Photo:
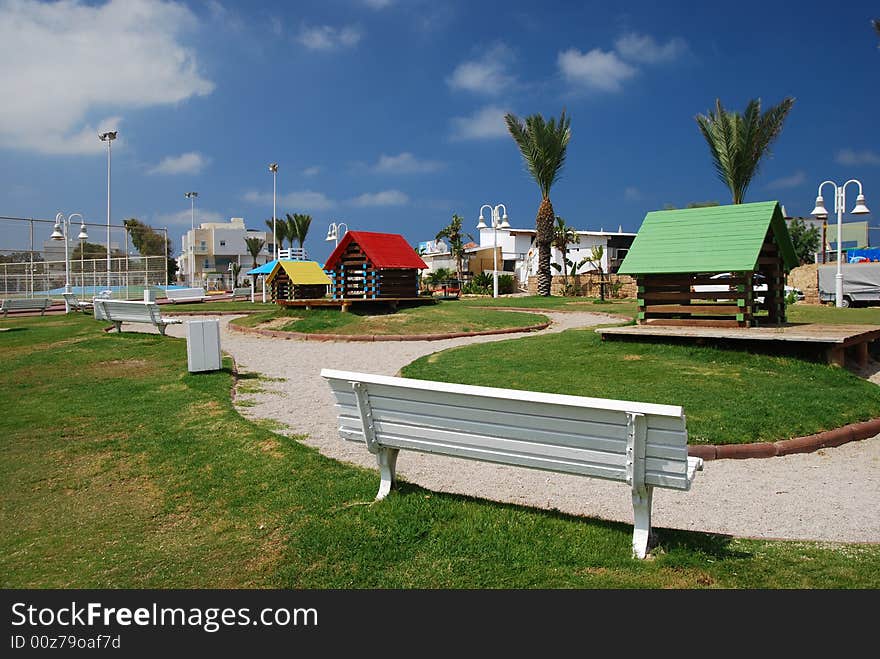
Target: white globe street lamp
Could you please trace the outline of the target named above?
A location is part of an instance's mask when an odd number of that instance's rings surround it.
[[[839,308],[844,306],[843,289],[842,257],[841,253],[842,237],[842,219],[846,204],[845,192],[848,185],[854,182],[858,187],[858,193],[855,206],[850,214],[861,215],[871,213],[866,205],[861,182],[855,179],[850,179],[840,186],[828,179],[819,185],[815,206],[811,214],[819,219],[826,219],[828,215],[822,195],[822,188],[826,185],[831,185],[834,191],[834,209],[837,214],[837,234],[836,238],[837,248],[837,266],[835,278],[835,306]]]
[[[62,212],[56,214],[53,231],[50,237],[53,240],[64,240],[65,262],[65,284],[64,291],[66,295],[72,293],[70,277],[69,241],[68,241],[70,222],[73,216],[79,216],[81,221],[80,233],[77,237],[78,240],[84,241],[88,239],[83,216],[78,212],[66,217]],[[70,313],[70,305],[68,300],[65,296],[65,309],[66,313]]]
[[[337,223],[331,222],[329,226],[327,235],[325,239],[327,241],[335,241],[335,245],[338,246],[339,237],[344,235],[348,230],[348,226],[343,222]],[[340,228],[344,226],[345,230],[340,233]]]
[[[483,209],[489,208],[491,213],[491,224],[493,231],[493,298],[498,298],[498,279],[497,256],[497,233],[498,229],[510,229],[505,204],[498,204],[493,207],[485,203],[480,209],[477,227],[476,228],[480,230],[488,228],[483,215]],[[503,208],[503,215],[499,212]]]

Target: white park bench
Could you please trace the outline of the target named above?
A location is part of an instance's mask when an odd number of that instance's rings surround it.
[[[5,299],[0,304],[0,310],[5,318],[10,311],[40,311],[40,316],[44,315],[45,311],[51,304],[50,298],[11,298]]]
[[[234,301],[239,297],[250,300],[251,294],[251,287],[239,287],[233,288],[232,295],[232,300]]]
[[[162,318],[158,306],[155,302],[112,300],[95,299],[95,318],[112,322],[115,326],[117,331],[121,333],[121,326],[122,322],[141,323],[147,323],[156,326],[160,334],[164,336],[167,325],[181,323],[181,319]]]
[[[335,395],[340,437],[346,440],[365,443],[367,450],[376,455],[382,478],[376,500],[382,500],[394,485],[397,455],[403,449],[624,482],[631,486],[634,515],[633,554],[640,559],[646,556],[651,528],[652,491],[656,487],[688,491],[703,459],[688,456],[685,418],[682,407],[454,384],[324,369],[321,373]]]
[[[165,293],[167,298],[173,303],[202,302],[210,298],[206,293],[204,288],[183,288],[181,289],[166,289]]]
[[[85,300],[81,300],[73,293],[62,293],[62,297],[64,298],[67,312],[71,310],[84,312],[93,308],[93,303]]]

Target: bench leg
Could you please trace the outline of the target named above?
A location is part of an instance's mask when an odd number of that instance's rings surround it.
[[[633,488],[632,496],[634,515],[634,528],[632,545],[634,557],[641,559],[645,558],[647,551],[651,535],[651,521],[652,499],[653,487],[649,486],[645,486],[643,490]]]
[[[114,321],[114,324],[116,329],[118,333],[121,333],[121,326],[122,322],[120,321]]]
[[[379,490],[376,497],[376,501],[384,499],[389,494],[390,490],[396,486],[396,463],[399,451],[398,449],[385,448],[381,448],[377,454],[377,460],[379,467],[381,480]]]
[[[162,324],[158,324],[157,327],[160,334],[160,335],[165,336],[166,326],[167,325]]]

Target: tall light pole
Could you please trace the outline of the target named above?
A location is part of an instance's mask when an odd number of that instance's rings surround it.
[[[185,198],[191,199],[191,231],[189,240],[190,254],[189,264],[190,266],[190,287],[194,286],[195,278],[195,265],[194,246],[195,242],[194,223],[194,201],[198,196],[198,192],[193,191],[185,193]]]
[[[277,162],[269,164],[269,172],[271,172],[273,176],[273,235],[274,257],[275,261],[279,258],[276,234],[276,201],[277,179],[278,165]]]
[[[491,213],[491,224],[493,231],[493,297],[498,298],[498,281],[497,258],[497,233],[498,229],[510,229],[505,204],[497,204],[495,207],[485,204],[480,208],[480,213],[477,226],[476,228],[480,230],[488,228],[483,217],[483,209],[489,208]],[[503,215],[500,214],[500,209],[503,209]]]
[[[81,227],[78,239],[83,241],[88,238],[83,217],[79,212],[66,217],[62,212],[56,214],[54,229],[50,237],[53,240],[63,240],[65,252],[65,286],[64,290],[65,294],[70,294],[72,291],[70,280],[69,242],[68,241],[70,222],[73,215],[78,215],[81,220]],[[70,313],[70,305],[68,299],[65,297],[65,309],[66,313]]]
[[[858,187],[858,193],[855,206],[850,214],[861,215],[871,213],[866,205],[861,182],[855,179],[850,179],[840,186],[828,179],[819,185],[815,208],[810,213],[819,219],[826,219],[828,215],[822,195],[822,188],[826,185],[831,185],[834,191],[834,209],[837,214],[837,234],[836,238],[837,248],[837,265],[835,279],[835,306],[839,308],[844,306],[843,291],[843,283],[841,247],[842,243],[842,218],[846,205],[845,192],[848,185],[854,182]]]
[[[108,289],[111,289],[111,198],[111,159],[112,143],[117,137],[118,131],[107,131],[98,135],[99,139],[107,144],[108,149],[107,170],[107,267]]]
[[[345,227],[345,231],[343,231],[341,235],[348,231],[348,226],[343,222],[337,223],[332,221],[329,226],[327,235],[325,239],[327,241],[335,241],[335,245],[338,246],[338,242],[340,235],[340,229],[343,225]]]

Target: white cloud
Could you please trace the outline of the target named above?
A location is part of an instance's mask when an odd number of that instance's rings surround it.
[[[148,174],[197,174],[210,163],[210,159],[198,152],[190,152],[175,156],[169,156],[165,158],[158,164],[149,170]]]
[[[484,56],[476,60],[463,62],[456,67],[452,74],[447,80],[447,84],[453,89],[463,90],[480,93],[497,93],[512,85],[516,80],[508,71],[508,65],[513,61],[513,53],[505,44],[497,43],[488,50]]]
[[[310,210],[314,211],[330,209],[336,206],[336,202],[322,193],[309,190],[300,190],[277,195],[276,206],[282,206],[291,210],[282,212],[299,212],[305,210]],[[249,191],[242,196],[243,200],[256,205],[261,205],[271,209],[273,197],[271,192]],[[283,213],[279,210],[279,214]]]
[[[97,130],[103,126],[115,128],[120,121],[119,110],[173,104],[212,92],[215,84],[200,75],[195,50],[184,45],[182,38],[197,27],[196,17],[185,5],[157,0],[114,0],[95,6],[73,1],[43,3],[8,0],[0,4],[0,87],[5,95],[0,107],[0,146],[52,154],[100,153],[106,148],[97,138]]]
[[[633,186],[627,186],[624,191],[624,199],[628,201],[636,201],[641,199],[642,197],[641,191],[637,188]]]
[[[304,176],[311,177],[318,175],[322,171],[322,167],[318,166],[312,166],[303,170],[302,173]]]
[[[798,187],[806,181],[806,174],[802,171],[797,171],[797,172],[789,176],[777,178],[769,182],[766,186],[769,189],[785,189]]]
[[[605,91],[619,91],[622,81],[632,77],[636,74],[637,70],[625,62],[613,51],[606,52],[596,48],[585,54],[574,47],[558,54],[558,67],[569,82]]]
[[[504,118],[507,110],[497,106],[490,105],[483,108],[468,117],[456,117],[452,119],[452,140],[476,140],[500,138],[508,134],[507,128]]]
[[[865,165],[880,165],[880,154],[867,149],[860,151],[846,148],[838,151],[835,159],[837,163],[850,166]]]
[[[365,5],[372,9],[377,10],[385,9],[393,4],[393,0],[362,0]]]
[[[353,47],[361,40],[362,34],[359,28],[352,26],[346,26],[339,28],[327,25],[322,26],[302,27],[297,40],[310,50],[327,51]]]
[[[443,164],[439,161],[425,160],[421,160],[417,158],[410,152],[404,152],[393,156],[382,154],[376,164],[371,168],[374,173],[394,174],[430,173],[442,168]]]
[[[672,61],[676,59],[687,51],[687,44],[683,39],[676,37],[662,44],[657,42],[652,36],[629,33],[622,36],[615,41],[615,48],[618,54],[624,58],[633,61],[643,63],[655,63]]]
[[[186,208],[185,210],[157,215],[151,224],[158,227],[184,227],[188,228],[191,226],[192,212],[192,208]],[[217,222],[225,220],[224,215],[216,211],[208,210],[202,210],[196,204],[194,216],[194,223],[197,228],[201,222]]]
[[[363,194],[349,201],[352,206],[364,207],[399,206],[406,205],[409,201],[409,197],[404,193],[398,190],[387,190],[379,192]]]

